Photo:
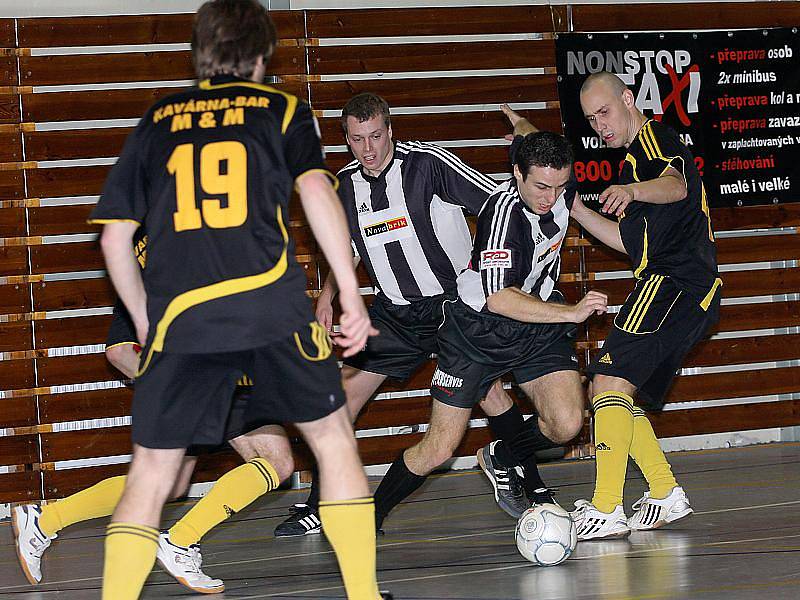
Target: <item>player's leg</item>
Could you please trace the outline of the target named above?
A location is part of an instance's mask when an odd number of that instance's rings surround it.
[[[322,525],[319,516],[319,504],[320,494],[318,470],[316,464],[312,469],[312,480],[308,498],[304,502],[293,505],[290,509],[292,513],[289,517],[277,526],[274,533],[276,537],[293,537],[320,533]],[[342,383],[346,396],[348,410],[353,423],[362,409],[386,379],[386,375],[358,369],[345,364],[341,371]]]
[[[472,409],[448,405],[434,398],[429,426],[420,442],[408,449],[393,462],[375,493],[376,519],[376,526],[380,528],[384,519],[394,507],[419,488],[432,470],[450,458],[463,437],[471,414]]]

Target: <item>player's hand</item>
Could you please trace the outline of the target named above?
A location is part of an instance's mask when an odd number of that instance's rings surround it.
[[[608,298],[606,294],[595,290],[591,290],[584,297],[574,308],[574,323],[580,323],[584,321],[594,314],[602,314],[607,312],[607,306]]]
[[[355,355],[365,347],[368,337],[380,334],[372,325],[367,310],[358,291],[349,293],[340,292],[339,298],[342,309],[342,315],[340,321],[340,335],[337,339],[337,343],[344,348],[343,356],[347,357]]]
[[[142,348],[144,348],[146,344],[147,337],[149,329],[149,322],[146,316],[137,319],[135,318],[133,319],[137,337],[138,341]]]
[[[315,312],[315,316],[317,320],[329,333],[332,331],[333,319],[333,307],[329,297],[322,295],[320,295],[317,300]]]
[[[613,214],[621,217],[625,209],[634,199],[634,193],[633,188],[629,185],[612,185],[600,194],[599,200],[603,205],[600,210],[604,213],[609,214]]]
[[[512,127],[515,127],[518,122],[524,118],[510,107],[507,103],[499,105],[501,110],[506,116],[509,120]]]

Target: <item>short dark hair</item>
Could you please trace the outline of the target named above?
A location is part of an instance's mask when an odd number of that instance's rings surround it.
[[[390,125],[390,110],[387,101],[375,93],[365,92],[352,97],[342,109],[341,122],[344,132],[347,133],[347,117],[352,116],[360,122],[366,121],[378,115],[382,115],[387,129]]]
[[[277,34],[274,24],[265,7],[256,0],[211,0],[202,5],[195,16],[191,41],[192,57],[196,73],[201,80],[220,74],[234,74],[247,79],[252,76],[259,56],[263,56],[265,64],[269,61],[277,41]]]
[[[531,167],[548,167],[558,170],[571,166],[574,160],[571,146],[564,136],[549,131],[540,131],[526,135],[515,155],[514,162],[525,181]]]

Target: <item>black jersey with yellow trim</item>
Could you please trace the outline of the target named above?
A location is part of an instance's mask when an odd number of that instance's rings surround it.
[[[639,280],[655,274],[670,276],[679,287],[701,301],[719,285],[716,250],[705,188],[691,153],[674,130],[657,121],[647,120],[629,147],[620,176],[620,184],[627,184],[651,180],[665,175],[670,167],[678,172],[686,182],[687,194],[684,199],[671,204],[630,203],[619,221],[622,240],[626,250],[631,258],[634,274]]]
[[[100,201],[91,215],[92,222],[135,221],[147,229],[147,267],[143,272],[150,324],[148,343],[154,350],[187,353],[239,351],[260,346],[285,337],[312,320],[303,269],[296,263],[293,243],[286,228],[291,191],[298,179],[317,171],[337,182],[324,163],[318,129],[308,105],[294,96],[267,86],[229,76],[220,76],[202,82],[195,88],[164,98],[151,107],[128,138],[119,159],[107,179]]]

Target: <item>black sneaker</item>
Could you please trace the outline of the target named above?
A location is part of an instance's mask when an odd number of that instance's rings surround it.
[[[521,475],[515,467],[508,468],[500,464],[493,452],[498,441],[494,441],[477,452],[478,463],[494,488],[495,499],[501,509],[518,521],[524,511],[528,509],[529,505],[524,492]]]
[[[381,596],[381,600],[394,600],[394,597],[390,592],[386,591],[382,591],[380,592]]]
[[[276,527],[274,533],[275,537],[293,537],[321,533],[322,525],[319,516],[318,511],[305,504],[296,504],[288,509],[293,514]]]
[[[532,507],[538,504],[553,504],[557,506],[560,506],[554,498],[554,494],[555,490],[546,488],[539,488],[529,495],[529,499]]]

